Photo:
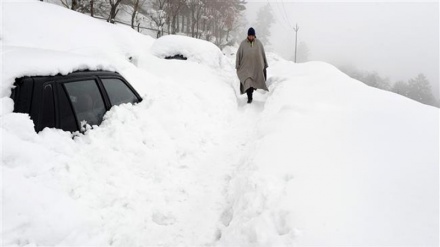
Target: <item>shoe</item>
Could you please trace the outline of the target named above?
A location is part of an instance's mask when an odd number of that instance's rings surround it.
[[[252,103],[252,99],[248,99],[247,103],[249,104]]]

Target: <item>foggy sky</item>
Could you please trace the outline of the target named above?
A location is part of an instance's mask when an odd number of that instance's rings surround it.
[[[273,46],[265,48],[275,52],[287,59],[292,58],[294,53],[294,34],[293,27],[297,22],[299,26],[298,39],[306,43],[310,50],[309,60],[325,61],[337,66],[346,66],[350,65],[362,71],[376,71],[383,77],[388,77],[393,83],[398,80],[407,80],[415,77],[420,73],[425,74],[433,87],[435,96],[439,98],[439,2],[434,0],[421,2],[407,1],[331,1],[297,2],[285,0],[274,0],[264,1],[248,0],[246,15],[250,25],[254,25],[258,9],[270,2],[275,16],[276,23],[272,25],[270,41]]]

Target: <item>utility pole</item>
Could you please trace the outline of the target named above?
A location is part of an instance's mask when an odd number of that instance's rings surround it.
[[[297,23],[295,28],[293,28],[295,32],[295,54],[294,61],[296,64],[297,60],[297,36],[299,28],[299,27]]]

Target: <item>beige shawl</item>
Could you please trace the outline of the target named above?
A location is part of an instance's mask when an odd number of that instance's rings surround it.
[[[258,39],[254,39],[252,43],[246,38],[240,45],[236,55],[236,64],[237,74],[240,80],[240,88],[241,94],[244,94],[248,88],[252,87],[256,89],[262,89],[268,91],[268,89],[265,82],[264,71],[268,66],[268,65],[263,45]]]

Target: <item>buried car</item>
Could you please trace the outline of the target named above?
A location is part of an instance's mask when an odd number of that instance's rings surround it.
[[[35,129],[38,132],[47,127],[52,128],[58,128],[67,131],[83,131],[85,124],[94,125],[98,125],[102,122],[104,114],[113,106],[125,103],[136,103],[141,101],[142,99],[133,87],[119,74],[115,72],[105,71],[81,71],[71,73],[66,75],[21,77],[15,81],[11,96],[14,102],[14,112],[25,113],[29,114],[34,123]]]
[[[166,35],[156,39],[150,49],[151,53],[155,56],[162,59],[187,60],[187,61],[205,65],[215,69],[220,67],[227,66],[228,63],[220,49],[214,44],[208,41],[198,39],[190,37],[178,35]]]

